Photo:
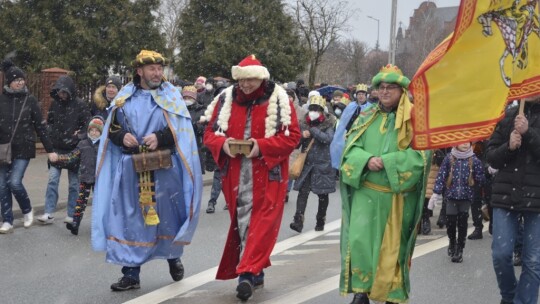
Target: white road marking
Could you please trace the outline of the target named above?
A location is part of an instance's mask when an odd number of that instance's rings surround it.
[[[272,299],[259,304],[271,304],[294,303],[302,303],[310,299],[317,297],[333,290],[337,289],[336,286],[339,286],[339,275],[334,276],[313,284],[297,289],[289,293]]]
[[[310,241],[303,244],[304,246],[325,245],[339,244],[340,242],[340,240],[338,239],[327,239],[329,240],[324,240]]]
[[[296,250],[288,250],[284,252],[281,253],[280,256],[290,256],[299,255],[314,254],[323,250],[324,249],[300,249]]]
[[[192,290],[209,282],[214,280],[217,269],[217,266],[184,279],[182,281],[171,284],[137,298],[130,300],[125,304],[137,304],[160,303]],[[339,274],[313,284],[306,286],[262,303],[264,304],[297,303],[302,303],[339,288]],[[276,255],[286,251],[290,248],[306,243],[315,238],[324,235],[334,235],[336,232],[329,232],[339,228],[341,220],[337,220],[325,225],[325,231],[319,232],[312,230],[290,238],[277,243],[271,255]],[[421,245],[416,246],[414,250],[413,259],[417,258],[447,246],[449,242],[445,236]],[[294,252],[307,252],[313,249],[306,250],[294,250]],[[286,264],[285,260],[280,262],[276,261],[275,266],[281,263]],[[474,226],[468,230],[468,235],[474,230]],[[484,230],[486,232],[487,226]]]
[[[213,267],[213,268],[206,270],[175,283],[168,285],[149,293],[126,302],[124,304],[137,304],[160,303],[184,293],[185,293],[214,280],[217,271],[217,267]],[[272,254],[273,255],[281,253],[289,249],[307,242],[317,237],[323,236],[340,227],[341,219],[325,224],[325,231],[318,232],[313,230],[308,231],[280,242],[275,245]]]

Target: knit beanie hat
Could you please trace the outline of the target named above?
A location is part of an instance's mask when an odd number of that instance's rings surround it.
[[[102,133],[104,125],[104,121],[102,117],[100,116],[94,116],[88,125],[88,129],[86,130],[90,131],[91,128],[95,128],[97,129]]]
[[[185,86],[182,90],[182,95],[184,98],[189,97],[196,101],[197,97],[197,89],[193,86]]]
[[[407,89],[410,82],[408,78],[404,76],[402,72],[397,66],[391,64],[386,65],[386,66],[381,68],[380,72],[372,78],[372,84],[377,90],[381,82],[391,83],[395,83],[399,85],[405,89]]]
[[[16,79],[21,78],[26,79],[24,73],[21,69],[14,65],[14,64],[11,60],[7,59],[2,62],[2,70],[4,73],[6,79],[6,83],[8,86]]]
[[[333,93],[333,97],[341,97],[339,98],[343,97],[343,92],[339,90],[335,90]]]
[[[120,78],[120,77],[113,75],[107,78],[105,82],[105,86],[112,84],[116,86],[119,91],[122,87],[122,82]]]
[[[232,77],[234,80],[251,78],[262,79],[262,80],[271,78],[269,72],[255,56],[256,55],[250,55],[245,58],[237,65],[233,66],[231,70]]]

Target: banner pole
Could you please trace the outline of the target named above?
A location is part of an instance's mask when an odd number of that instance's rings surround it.
[[[524,112],[525,100],[521,99],[519,102],[519,115],[524,115]]]

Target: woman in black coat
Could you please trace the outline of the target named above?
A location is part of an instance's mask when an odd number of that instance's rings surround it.
[[[46,134],[45,129],[37,99],[28,93],[24,72],[9,61],[4,61],[2,64],[6,80],[2,95],[0,95],[0,144],[5,144],[11,142],[11,163],[0,164],[0,199],[3,222],[0,228],[0,234],[12,233],[13,227],[12,195],[15,197],[24,215],[24,227],[29,228],[33,222],[33,212],[28,194],[22,182],[23,177],[30,160],[35,157],[36,143],[34,132],[39,136],[48,154],[50,160],[56,160],[57,156],[49,139]]]

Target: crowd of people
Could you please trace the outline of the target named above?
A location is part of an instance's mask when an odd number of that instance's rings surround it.
[[[340,191],[342,211],[340,293],[354,295],[351,304],[368,304],[370,300],[402,304],[409,299],[411,258],[417,235],[432,233],[433,208],[442,208],[435,225],[447,228],[449,261],[461,264],[466,241],[483,238],[483,219],[489,219],[489,233],[493,235],[493,263],[503,303],[536,303],[538,297],[540,242],[539,200],[540,148],[540,102],[538,96],[526,99],[524,114],[511,106],[491,137],[481,142],[466,142],[447,149],[420,151],[411,148],[412,133],[411,112],[413,105],[408,89],[410,80],[395,65],[384,66],[369,84],[361,83],[348,88],[333,86],[329,91],[324,83],[310,91],[304,81],[276,83],[260,60],[251,54],[230,69],[233,80],[200,76],[193,82],[171,83],[163,78],[163,68],[169,61],[157,52],[142,50],[132,62],[134,80],[124,86],[119,76],[109,76],[88,103],[78,98],[75,81],[69,76],[60,77],[49,92],[53,100],[44,122],[36,98],[27,90],[25,73],[9,60],[2,62],[5,83],[0,100],[0,144],[10,144],[11,159],[0,163],[1,235],[13,232],[13,196],[23,213],[23,226],[28,229],[34,222],[34,211],[22,180],[30,160],[35,157],[36,133],[47,152],[49,174],[43,214],[35,219],[43,225],[54,223],[60,173],[66,168],[69,182],[68,208],[64,221],[68,231],[77,236],[90,195],[94,189],[92,217],[92,247],[105,252],[107,261],[121,266],[122,277],[110,286],[114,292],[140,288],[140,267],[152,259],[166,259],[174,282],[183,279],[184,269],[181,259],[185,245],[191,243],[201,206],[202,174],[212,174],[213,182],[205,213],[214,214],[219,195],[223,193],[231,222],[216,279],[225,280],[237,278],[236,297],[247,301],[256,289],[264,286],[264,269],[270,266],[270,259],[291,189],[297,190],[296,210],[289,227],[300,234],[303,230],[306,207],[310,191],[318,196],[315,231],[324,231],[330,192]],[[302,166],[295,179],[289,178],[289,169],[299,158],[303,158]],[[467,236],[469,214],[472,214],[474,232]],[[515,277],[514,266],[524,265],[520,278]]]

